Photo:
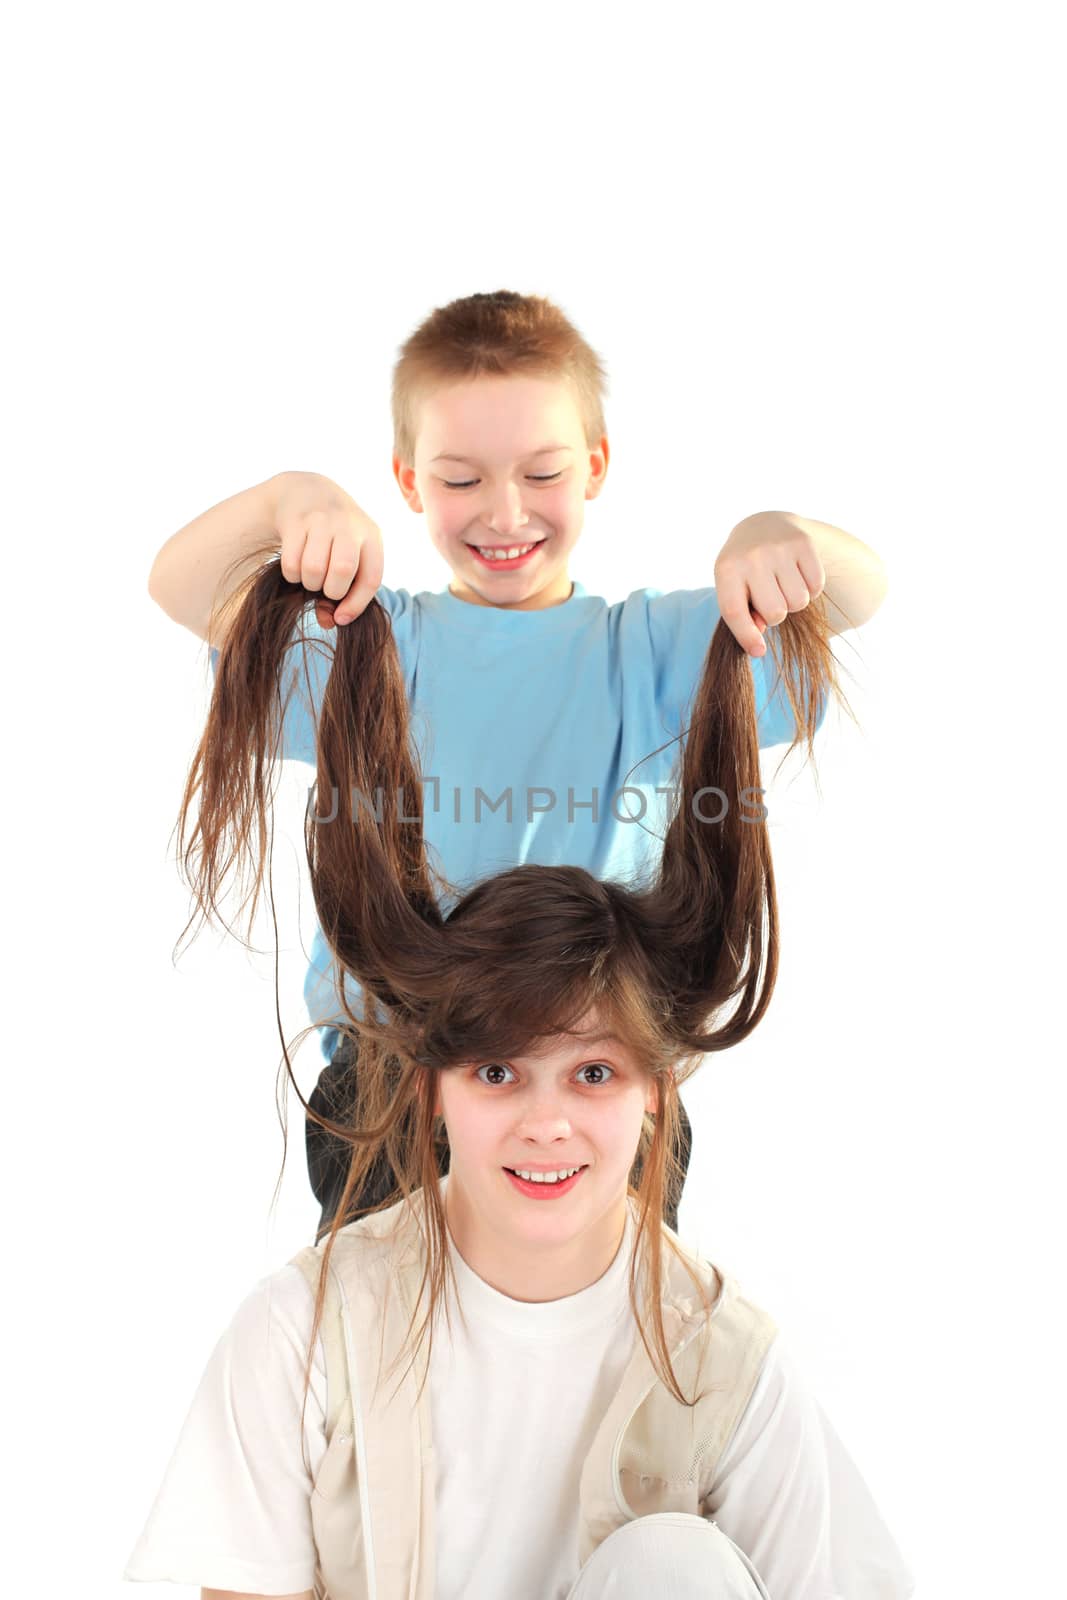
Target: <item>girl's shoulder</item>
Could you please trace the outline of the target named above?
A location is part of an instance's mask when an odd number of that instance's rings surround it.
[[[768,1318],[769,1314],[746,1294],[742,1285],[729,1269],[698,1253],[664,1225],[663,1264],[664,1295],[673,1297],[684,1316],[710,1315],[713,1319],[741,1306],[757,1318]]]
[[[281,1363],[288,1367],[292,1354],[299,1354],[301,1367],[306,1356],[314,1309],[314,1296],[306,1275],[292,1261],[261,1279],[250,1289],[235,1310],[224,1338],[237,1363]]]
[[[415,1216],[417,1193],[411,1201],[402,1199],[392,1206],[365,1216],[339,1229],[333,1239],[332,1245],[325,1239],[300,1251],[283,1271],[295,1271],[317,1294],[324,1263],[328,1263],[328,1282],[355,1278],[364,1284],[375,1271],[382,1274],[416,1266],[421,1261],[420,1232]]]

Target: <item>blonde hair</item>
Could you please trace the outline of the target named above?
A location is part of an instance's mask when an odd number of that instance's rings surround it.
[[[435,309],[404,342],[392,376],[392,410],[395,453],[406,466],[414,463],[420,402],[438,386],[485,376],[525,376],[562,379],[571,386],[589,449],[597,449],[605,432],[604,399],[608,384],[605,365],[563,312],[546,298],[500,289],[491,293],[476,293]]]

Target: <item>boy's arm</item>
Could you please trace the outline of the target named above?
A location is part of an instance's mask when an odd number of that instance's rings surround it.
[[[170,617],[219,649],[224,641],[227,620],[225,604],[249,573],[263,563],[265,548],[280,550],[280,539],[276,527],[276,506],[284,473],[234,495],[207,510],[168,539],[156,556],[148,580],[149,595]],[[212,608],[216,601],[222,602],[214,633],[209,631]],[[234,562],[239,562],[222,592],[219,586]]]
[[[888,575],[882,559],[861,540],[834,526],[792,514],[786,514],[792,522],[813,540],[825,575],[824,597],[826,601],[831,632],[838,633],[863,624],[878,610],[888,591]]]
[[[767,650],[761,635],[767,624],[776,625],[820,594],[824,595],[831,632],[839,633],[866,622],[877,610],[887,594],[888,576],[881,558],[859,539],[831,525],[784,512],[760,512],[744,519],[732,530],[715,563],[715,582],[721,616],[749,654],[760,656]]]
[[[283,577],[317,595],[316,619],[324,629],[344,625],[363,612],[381,585],[384,561],[380,529],[341,486],[319,473],[285,471],[210,508],[170,538],[157,555],[149,577],[149,593],[168,615],[220,650],[233,619],[238,592],[247,578],[277,552]]]

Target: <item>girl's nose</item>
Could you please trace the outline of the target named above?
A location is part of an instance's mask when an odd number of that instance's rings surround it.
[[[568,1118],[560,1113],[553,1113],[547,1110],[538,1112],[532,1108],[530,1114],[521,1119],[517,1129],[518,1137],[535,1142],[546,1149],[546,1160],[552,1144],[561,1140],[568,1140],[572,1138],[572,1127]]]

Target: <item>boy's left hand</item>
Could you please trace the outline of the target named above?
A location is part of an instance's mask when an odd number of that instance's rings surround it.
[[[720,614],[743,648],[752,656],[764,656],[767,648],[762,636],[768,626],[780,624],[789,613],[800,611],[824,590],[826,575],[814,540],[790,513],[765,511],[743,519],[732,531],[715,562],[714,575]]]

